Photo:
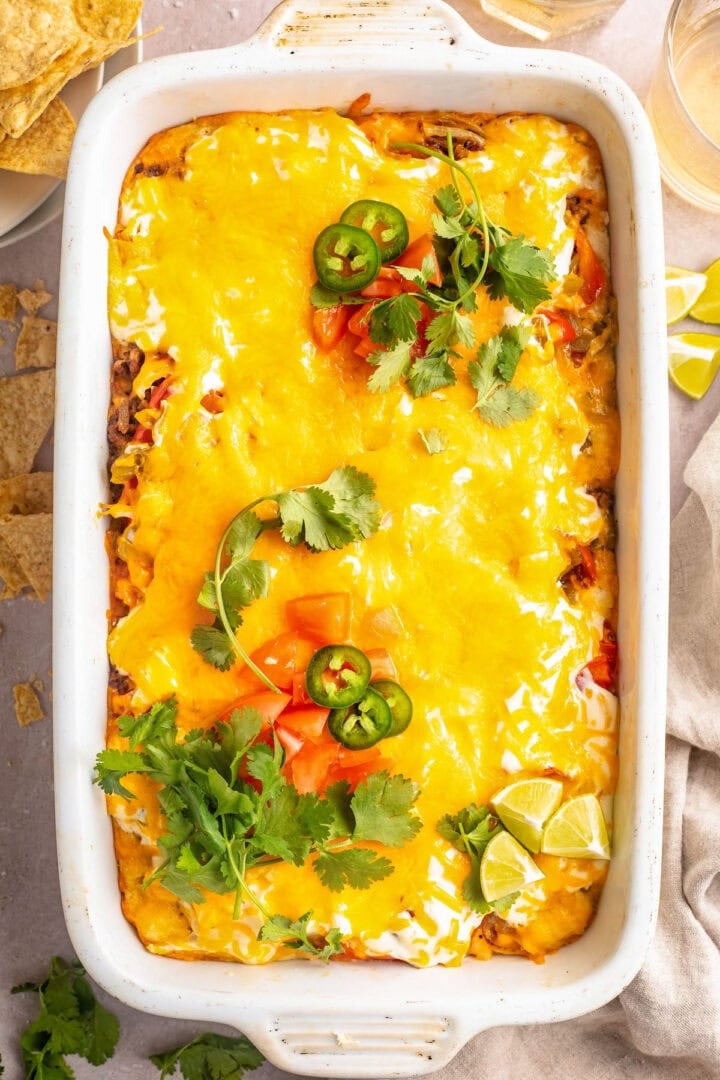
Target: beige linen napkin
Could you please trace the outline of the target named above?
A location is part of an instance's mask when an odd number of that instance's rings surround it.
[[[717,1080],[720,1076],[720,417],[706,434],[687,467],[684,480],[692,492],[672,524],[668,726],[666,748],[665,829],[660,913],[656,935],[642,971],[617,1000],[586,1017],[560,1024],[490,1031],[479,1036],[438,1076],[441,1080],[515,1080],[530,1077],[540,1080]]]

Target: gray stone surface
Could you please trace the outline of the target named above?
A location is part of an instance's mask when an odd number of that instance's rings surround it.
[[[3,811],[0,820],[0,1046],[8,1080],[23,1076],[18,1054],[18,1035],[35,1011],[30,996],[6,997],[11,984],[44,974],[51,954],[71,955],[62,915],[56,871],[52,802],[51,723],[49,719],[22,730],[17,727],[13,710],[11,685],[37,674],[46,686],[44,701],[49,714],[51,706],[50,605],[20,598],[0,606],[0,754],[3,783]],[[145,29],[160,25],[164,29],[145,43],[145,56],[228,45],[249,35],[274,5],[273,0],[145,0]],[[629,0],[612,20],[600,28],[566,38],[560,46],[606,63],[623,77],[644,99],[659,52],[664,19],[671,0]],[[198,1025],[144,1015],[114,1003],[123,1028],[118,1052],[111,1063],[97,1070],[83,1063],[75,1065],[78,1080],[101,1076],[124,1080],[148,1080],[157,1074],[146,1054],[170,1047],[198,1033]],[[666,261],[700,270],[720,254],[720,218],[691,208],[666,191],[665,196]],[[682,469],[720,405],[720,379],[701,403],[691,402],[671,388],[672,504],[675,512],[685,499]],[[56,295],[61,228],[57,222],[31,238],[0,251],[0,282],[10,280],[29,286],[40,276]],[[505,44],[529,44],[529,40],[483,15],[474,0],[457,0],[456,7],[487,38]],[[3,324],[0,329],[7,342],[0,350],[0,372],[11,372],[13,338]],[[38,467],[50,467],[53,445],[49,439],[38,461]],[[282,1075],[269,1065],[255,1075],[264,1080]],[[656,357],[659,368],[665,367],[665,356]]]

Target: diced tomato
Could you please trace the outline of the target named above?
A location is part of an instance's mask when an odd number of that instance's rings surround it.
[[[353,750],[340,745],[338,750],[337,765],[343,767],[356,767],[362,765],[367,765],[375,761],[380,758],[381,753],[380,749],[376,746],[361,750]]]
[[[428,284],[439,286],[443,283],[438,260],[434,248],[432,239],[429,234],[424,234],[409,245],[403,254],[393,261],[396,265],[412,269],[421,270],[425,259],[429,256],[433,262],[433,275],[428,279]]]
[[[293,674],[292,687],[292,705],[299,705],[312,704],[312,700],[307,692],[306,679],[306,674],[304,670],[303,672]]]
[[[365,359],[373,353],[378,351],[382,351],[383,347],[374,342],[368,337],[367,337],[360,340],[360,341],[354,349],[354,354],[361,358]]]
[[[226,721],[234,710],[246,707],[252,708],[259,712],[266,724],[272,726],[290,703],[292,698],[287,694],[277,694],[269,690],[243,696],[225,711],[220,719]]]
[[[614,678],[610,662],[607,656],[598,656],[587,663],[586,668],[590,673],[595,683],[602,688],[611,691],[614,685]]]
[[[325,350],[329,350],[339,343],[347,329],[351,309],[346,305],[339,303],[330,308],[324,309],[315,309],[313,313],[313,334],[315,341],[319,347]]]
[[[371,663],[371,680],[378,679],[386,679],[397,680],[398,673],[395,665],[387,649],[377,648],[365,650],[367,656]]]
[[[571,342],[577,338],[577,332],[570,319],[567,315],[561,312],[543,308],[539,308],[538,313],[548,319],[548,321],[559,327],[560,331],[559,340],[564,343]]]
[[[323,791],[328,782],[328,773],[331,766],[336,759],[339,745],[333,741],[333,744],[317,745],[309,742],[305,744],[300,752],[294,757],[290,767],[293,783],[300,793],[317,792]]]
[[[360,764],[353,767],[342,767],[338,764],[331,767],[327,777],[326,786],[341,781],[346,781],[352,789],[372,774],[385,770],[391,771],[394,766],[393,759],[378,757],[370,763]]]
[[[283,714],[283,724],[299,735],[316,740],[322,736],[325,729],[330,710],[315,705],[304,707],[292,707]]]
[[[367,303],[356,308],[355,311],[348,321],[348,328],[350,332],[361,338],[367,338],[369,335],[369,314],[375,303]]]
[[[607,279],[605,272],[583,229],[579,227],[576,234],[575,244],[578,254],[579,274],[583,281],[583,285],[580,290],[580,295],[586,305],[591,305],[605,288]]]
[[[283,634],[263,645],[250,655],[252,660],[274,684],[284,690],[292,690],[293,676],[296,672],[305,670],[311,657],[317,649],[317,642],[310,638],[295,631]]]
[[[276,723],[274,729],[278,739],[285,752],[285,765],[289,764],[300,752],[305,744],[305,740],[299,735],[287,727],[280,723]]]
[[[287,621],[291,628],[318,638],[324,642],[338,643],[346,641],[349,635],[351,612],[351,597],[349,592],[339,592],[304,596],[289,601],[286,606]]]
[[[153,439],[152,432],[150,429],[138,424],[135,431],[132,441],[138,443],[151,443]]]
[[[376,299],[385,299],[394,297],[405,291],[402,276],[391,267],[381,267],[378,276],[370,285],[359,291],[361,296]]]

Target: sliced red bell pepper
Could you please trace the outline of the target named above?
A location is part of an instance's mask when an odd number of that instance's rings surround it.
[[[605,271],[589,241],[583,229],[578,227],[575,240],[575,244],[578,256],[579,275],[583,280],[583,285],[580,290],[580,295],[586,305],[591,305],[597,298],[606,286],[607,280]]]
[[[537,313],[544,316],[550,322],[559,327],[560,331],[560,335],[559,340],[564,343],[573,342],[577,337],[577,332],[570,319],[566,314],[562,312],[544,308],[538,308]]]

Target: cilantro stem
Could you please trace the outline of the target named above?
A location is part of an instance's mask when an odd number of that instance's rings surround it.
[[[473,219],[472,228],[478,223],[483,236],[483,261],[479,272],[475,280],[455,302],[455,306],[460,306],[468,296],[475,292],[482,281],[487,269],[490,251],[490,237],[489,224],[484,210],[484,206],[476,184],[471,174],[450,155],[412,142],[399,142],[390,144],[390,149],[414,150],[428,157],[432,157],[447,164],[453,172],[457,172],[465,178],[471,190],[477,209]],[[458,188],[453,174],[452,180],[464,207],[468,209],[467,204]]]
[[[258,666],[240,644],[230,624],[225,607],[222,589],[222,578],[221,565],[227,539],[235,522],[243,515],[262,503],[269,501],[277,501],[278,494],[269,496],[263,496],[253,501],[242,509],[231,519],[222,536],[217,549],[214,570],[214,581],[216,600],[220,619],[226,634],[235,653],[271,692],[279,694],[280,690]],[[267,524],[266,528],[274,527],[274,518],[273,525]]]

